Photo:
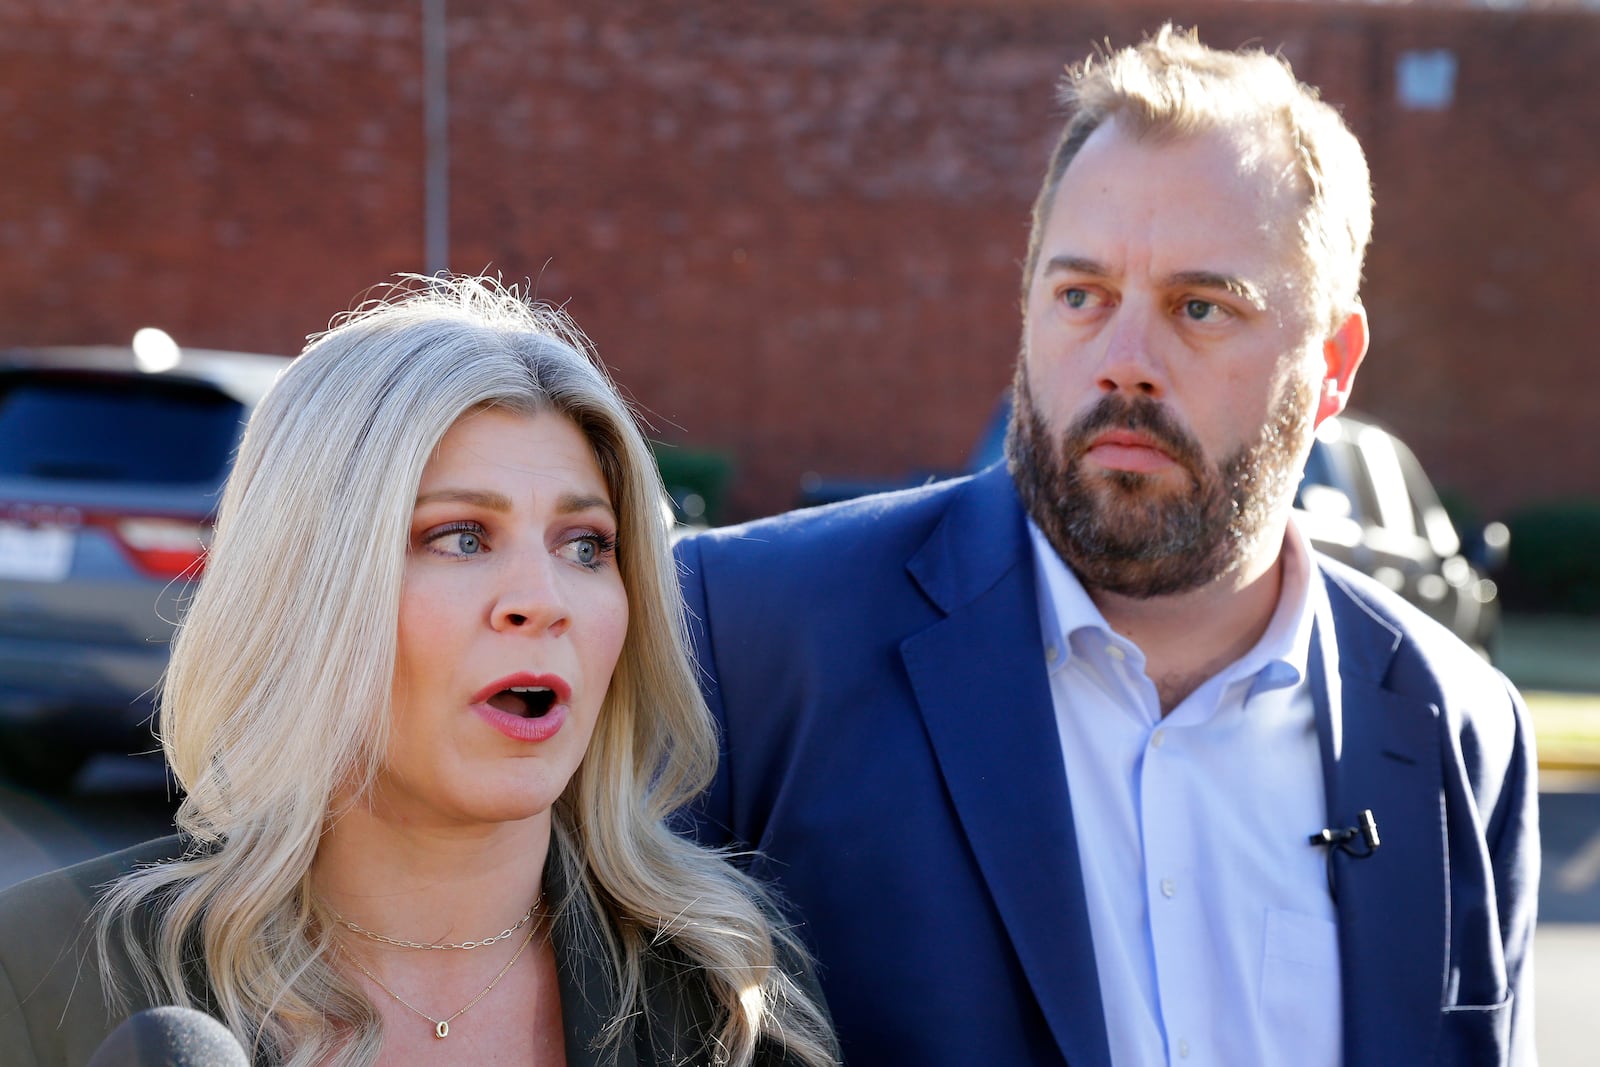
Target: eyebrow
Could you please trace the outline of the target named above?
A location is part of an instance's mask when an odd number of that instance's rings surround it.
[[[468,504],[499,512],[510,512],[513,508],[512,501],[505,495],[495,491],[465,488],[447,488],[417,495],[415,507],[441,502]],[[556,501],[557,512],[564,514],[580,512],[593,509],[602,510],[614,516],[615,512],[609,500],[604,497],[573,493],[564,493]]]
[[[591,495],[585,495],[568,493],[561,496],[557,501],[557,509],[562,513],[571,513],[592,510],[601,510],[615,517],[615,511],[610,501],[604,497]]]
[[[1265,297],[1258,287],[1242,278],[1210,271],[1183,271],[1170,276],[1169,281],[1173,285],[1222,290],[1247,303],[1257,311],[1264,311],[1266,307]]]
[[[1245,302],[1258,311],[1266,310],[1266,300],[1260,288],[1244,278],[1212,271],[1194,270],[1176,272],[1165,280],[1168,285],[1222,290]],[[1107,278],[1112,273],[1105,265],[1089,258],[1069,255],[1053,256],[1046,264],[1044,273],[1074,273],[1096,278]]]
[[[1097,261],[1083,257],[1067,255],[1061,255],[1050,258],[1044,269],[1044,273],[1077,273],[1097,277],[1109,277],[1109,270]]]
[[[464,503],[479,506],[490,510],[508,512],[513,508],[509,498],[502,494],[486,490],[451,488],[419,494],[414,505],[419,507],[423,505],[438,502]]]

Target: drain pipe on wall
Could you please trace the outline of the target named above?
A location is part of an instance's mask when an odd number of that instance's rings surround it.
[[[422,0],[422,28],[425,142],[425,185],[424,246],[426,272],[437,275],[449,270],[449,129],[447,63],[447,0]]]

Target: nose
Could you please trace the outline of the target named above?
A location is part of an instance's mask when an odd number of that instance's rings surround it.
[[[1156,399],[1163,397],[1167,387],[1163,368],[1155,353],[1156,332],[1152,327],[1150,313],[1133,302],[1124,300],[1104,334],[1105,344],[1097,384],[1102,393],[1122,393]]]
[[[540,552],[535,558],[519,557],[505,561],[503,578],[491,607],[490,626],[498,632],[559,636],[571,627],[571,619],[566,590],[555,562],[545,553]]]

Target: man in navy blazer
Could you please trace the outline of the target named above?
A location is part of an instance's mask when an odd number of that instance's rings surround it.
[[[1533,1064],[1531,948],[1538,875],[1536,766],[1526,711],[1506,680],[1452,636],[1378,585],[1315,554],[1290,518],[1292,493],[1316,426],[1342,409],[1368,341],[1357,288],[1372,215],[1365,156],[1339,117],[1272,56],[1214,51],[1167,27],[1145,42],[1069,70],[1062,95],[1071,113],[1037,200],[1024,275],[1024,326],[1006,464],[968,478],[707,533],[680,543],[685,596],[708,701],[723,727],[724,759],[697,822],[702,837],[755,849],[751,869],[780,886],[815,953],[848,1063],[1140,1067],[1146,1064]]]

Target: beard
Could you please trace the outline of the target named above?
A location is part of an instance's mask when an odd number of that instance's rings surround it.
[[[1299,482],[1303,452],[1310,435],[1315,383],[1304,369],[1287,378],[1258,437],[1216,463],[1210,463],[1193,435],[1157,400],[1109,392],[1055,441],[1031,394],[1025,364],[1019,360],[1014,386],[1014,409],[1006,440],[1008,467],[1025,507],[1057,553],[1075,571],[1086,588],[1142,599],[1195,590],[1242,566],[1253,554]],[[1129,471],[1089,471],[1083,459],[1094,438],[1110,429],[1134,430],[1151,438],[1187,475],[1186,484],[1176,489],[1165,486],[1161,476]]]

